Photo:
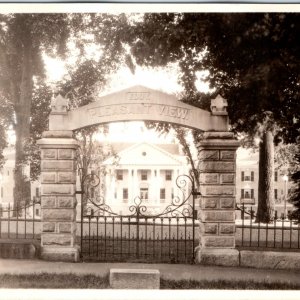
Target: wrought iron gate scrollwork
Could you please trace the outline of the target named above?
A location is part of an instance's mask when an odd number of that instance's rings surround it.
[[[128,206],[129,213],[125,214],[118,214],[107,204],[102,196],[91,197],[92,195],[91,190],[96,188],[100,183],[100,178],[93,172],[82,179],[82,190],[81,195],[86,197],[86,207],[93,206],[87,214],[82,204],[81,209],[81,248],[83,254],[84,244],[85,240],[89,242],[89,249],[91,240],[95,241],[95,235],[89,233],[88,238],[83,235],[83,225],[86,218],[90,229],[91,220],[95,220],[97,224],[97,234],[96,238],[98,251],[98,246],[99,240],[102,242],[98,235],[98,225],[105,226],[105,233],[104,240],[106,245],[108,239],[111,243],[111,238],[106,236],[106,228],[111,217],[113,230],[116,225],[121,224],[121,234],[122,236],[122,224],[128,224],[129,228],[128,242],[130,248],[130,240],[135,240],[135,252],[136,258],[140,257],[139,253],[140,240],[145,241],[147,246],[147,227],[154,223],[154,232],[157,221],[159,226],[169,226],[169,234],[171,226],[179,226],[181,221],[187,227],[187,220],[191,220],[192,232],[192,238],[188,240],[191,242],[191,261],[194,262],[195,234],[195,197],[201,194],[195,190],[195,182],[192,175],[179,175],[176,179],[176,185],[181,193],[181,196],[174,196],[170,203],[160,212],[154,214],[148,210],[147,206],[139,196],[135,197],[132,204]],[[135,227],[135,239],[132,239],[130,235],[130,225]],[[146,226],[144,229],[146,238],[140,237],[140,230],[142,226]],[[148,240],[153,242],[156,237],[154,235]],[[161,239],[163,239],[163,228],[159,237]],[[186,242],[186,232],[187,228],[185,226],[185,239],[180,238]],[[169,235],[167,239],[170,243],[171,236]],[[116,239],[114,231],[112,237]],[[121,248],[123,237],[121,236]],[[178,227],[177,229],[177,240],[178,238]],[[167,224],[164,223],[167,218]],[[88,254],[91,254],[90,249]],[[174,222],[171,220],[175,220],[175,225]],[[177,251],[178,253],[178,244]],[[121,255],[122,257],[122,248]]]

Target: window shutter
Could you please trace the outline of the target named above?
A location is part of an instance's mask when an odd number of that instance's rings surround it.
[[[251,180],[253,183],[254,179],[254,171],[251,171]]]
[[[241,198],[244,199],[244,189],[241,189]]]
[[[244,171],[242,171],[241,174],[241,181],[244,181]]]
[[[251,199],[254,199],[254,189],[251,189]]]

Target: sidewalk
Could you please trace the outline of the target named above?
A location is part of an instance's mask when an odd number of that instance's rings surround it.
[[[300,271],[275,270],[242,268],[207,266],[182,264],[154,264],[132,263],[76,263],[50,262],[39,260],[0,259],[0,274],[26,274],[47,272],[48,273],[64,273],[87,274],[94,274],[100,276],[106,276],[111,268],[116,268],[131,269],[135,268],[140,269],[158,269],[162,277],[160,278],[178,280],[184,279],[203,280],[231,280],[235,281],[240,280],[249,280],[275,282],[295,283],[300,284]]]

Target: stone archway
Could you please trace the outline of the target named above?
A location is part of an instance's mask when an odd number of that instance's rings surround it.
[[[78,144],[73,138],[73,130],[96,124],[124,121],[140,120],[158,121],[172,123],[205,131],[203,140],[197,145],[200,163],[200,169],[201,197],[197,200],[201,209],[199,214],[200,230],[200,245],[196,248],[198,261],[202,263],[212,263],[224,265],[238,265],[238,253],[235,249],[235,155],[238,144],[228,128],[228,118],[226,110],[227,102],[219,96],[211,102],[211,112],[203,110],[181,102],[174,96],[140,86],[136,86],[119,92],[102,97],[90,104],[72,111],[67,111],[67,100],[59,96],[52,101],[49,122],[49,131],[43,132],[43,138],[37,142],[41,149],[41,202],[42,212],[41,257],[48,260],[78,261],[80,248],[76,245],[76,199],[75,194],[76,172],[75,154]]]

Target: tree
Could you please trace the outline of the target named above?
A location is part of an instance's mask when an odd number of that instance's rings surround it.
[[[112,26],[113,22],[120,27],[126,20],[123,15],[71,14],[11,14],[0,16],[0,70],[1,104],[5,102],[5,107],[11,109],[11,113],[6,113],[4,118],[1,113],[1,123],[6,125],[0,129],[0,159],[2,164],[2,150],[6,145],[5,132],[11,123],[16,134],[15,185],[14,206],[25,198],[27,202],[30,197],[30,187],[29,178],[24,176],[24,165],[30,161],[32,178],[36,178],[38,174],[38,152],[34,143],[45,128],[48,118],[50,101],[49,86],[47,86],[42,55],[45,53],[51,56],[64,58],[68,52],[77,53],[76,71],[70,71],[73,76],[72,80],[64,83],[69,83],[69,89],[65,86],[66,93],[87,98],[91,97],[90,91],[83,88],[87,86],[93,91],[97,78],[101,82],[105,76],[101,73],[107,70],[111,71],[118,66],[123,54],[119,38],[112,41],[107,39],[107,31],[117,29]],[[98,59],[87,59],[87,49],[90,44],[97,45]],[[84,84],[88,80],[93,82],[89,85],[80,84],[74,88],[78,81],[83,80],[85,74]],[[73,78],[76,72],[80,75],[77,81]],[[72,44],[73,49],[68,49],[67,43]],[[79,73],[83,70],[90,70],[90,73]],[[93,78],[88,76],[96,69]],[[92,64],[92,68],[87,68],[88,64]],[[99,69],[99,64],[106,67]],[[40,122],[40,126],[36,126]]]
[[[67,17],[61,14],[50,15],[48,14],[10,14],[0,16],[0,62],[1,67],[0,74],[0,81],[2,96],[6,101],[13,108],[13,112],[5,122],[13,125],[16,137],[16,144],[15,169],[14,178],[15,182],[14,203],[15,206],[24,199],[26,203],[30,197],[30,184],[28,179],[24,175],[25,154],[23,150],[27,141],[30,139],[30,130],[32,102],[32,97],[35,78],[44,78],[44,70],[42,56],[43,51],[51,54],[62,55],[66,46],[66,37],[69,31]]]
[[[299,133],[299,118],[298,113],[300,109],[299,92],[299,47],[298,38],[300,31],[299,14],[288,13],[272,14],[266,13],[254,14],[204,14],[187,13],[183,14],[145,14],[143,20],[135,24],[131,35],[126,37],[131,44],[131,52],[138,64],[150,66],[164,66],[171,62],[178,62],[181,71],[180,80],[185,88],[187,98],[195,99],[192,104],[202,107],[201,98],[197,98],[197,90],[195,84],[199,72],[205,70],[209,71],[207,78],[216,93],[220,93],[229,100],[228,110],[232,128],[234,132],[250,135],[253,139],[259,136],[263,142],[260,147],[269,150],[264,153],[272,153],[272,141],[294,142]],[[272,184],[273,169],[272,164],[264,164],[266,170],[260,178],[260,195],[259,202],[266,201],[266,205],[258,205],[260,207],[272,206],[273,197]],[[272,208],[259,213],[259,220],[272,220]]]

